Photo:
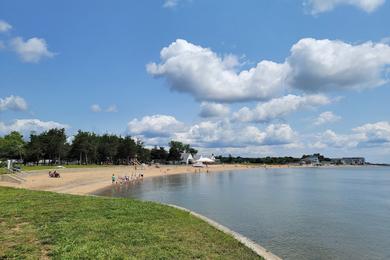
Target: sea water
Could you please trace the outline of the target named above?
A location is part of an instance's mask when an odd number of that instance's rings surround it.
[[[98,195],[134,198],[179,205],[204,215],[255,241],[273,253],[285,259],[390,259],[390,167],[366,167],[324,168],[255,169],[230,171],[214,173],[185,174],[148,178],[136,183],[125,185],[115,185],[99,192]]]

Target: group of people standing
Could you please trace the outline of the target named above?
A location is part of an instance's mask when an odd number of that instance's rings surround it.
[[[129,182],[141,179],[145,176],[144,175],[143,173],[132,173],[131,176],[126,175],[123,177],[120,176],[116,177],[115,174],[112,174],[112,184],[118,184],[129,183]]]

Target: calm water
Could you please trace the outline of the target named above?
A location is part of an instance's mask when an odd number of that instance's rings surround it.
[[[230,171],[218,173],[187,174],[168,176],[146,179],[141,183],[104,190],[98,195],[135,198],[175,204],[188,208],[209,217],[257,242],[274,253],[286,259],[390,259],[390,168],[372,168],[298,169],[258,169],[239,171]]]

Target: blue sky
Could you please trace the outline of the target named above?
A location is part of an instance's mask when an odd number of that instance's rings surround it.
[[[209,1],[203,0],[151,1],[33,1],[5,0],[0,2],[0,135],[16,129],[27,135],[32,130],[42,131],[52,127],[66,126],[68,135],[72,135],[79,129],[131,135],[143,139],[148,145],[166,145],[168,140],[175,139],[192,143],[203,152],[255,156],[290,155],[299,156],[303,153],[320,152],[332,156],[365,156],[371,161],[390,162],[389,68],[390,62],[390,30],[390,3],[384,0],[285,0]]]

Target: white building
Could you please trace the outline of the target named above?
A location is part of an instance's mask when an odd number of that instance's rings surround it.
[[[350,157],[348,158],[346,157],[341,159],[342,164],[349,165],[364,165],[365,163],[365,158],[361,157]]]
[[[195,160],[191,153],[182,153],[181,156],[181,163],[184,164],[192,164],[196,161]]]

